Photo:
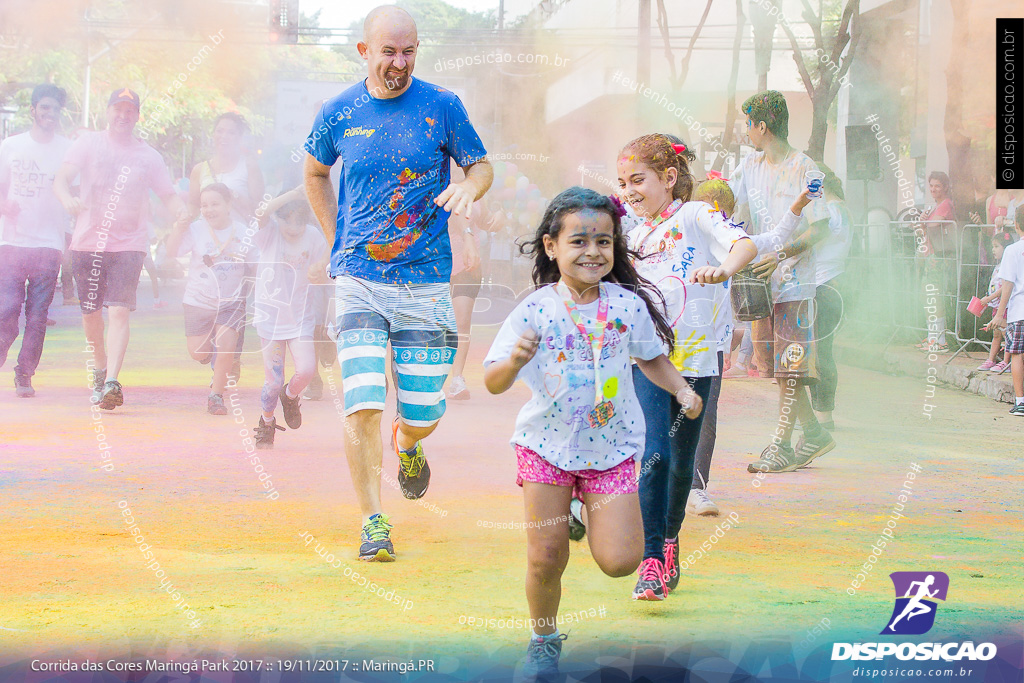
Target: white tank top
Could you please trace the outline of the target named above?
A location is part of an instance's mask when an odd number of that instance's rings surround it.
[[[221,183],[227,186],[235,196],[249,200],[248,167],[244,157],[239,160],[234,169],[221,173],[214,173],[209,159],[199,165],[200,172],[199,181],[201,191],[213,183]]]

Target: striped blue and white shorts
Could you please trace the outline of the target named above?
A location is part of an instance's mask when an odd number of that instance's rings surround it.
[[[442,387],[450,371],[457,347],[456,326],[448,283],[393,285],[373,282],[350,276],[340,276],[336,278],[335,293],[337,303],[338,353],[343,380],[343,391],[346,416],[361,410],[383,410],[385,403],[386,348],[389,340],[396,385],[398,413],[407,425],[426,428],[439,421],[446,408]]]

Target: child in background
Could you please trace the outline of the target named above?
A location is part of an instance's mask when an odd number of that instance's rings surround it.
[[[191,256],[183,302],[185,330],[188,351],[192,358],[203,364],[214,363],[214,372],[207,409],[212,415],[226,415],[228,411],[222,398],[233,359],[230,353],[214,354],[215,349],[234,349],[245,318],[245,302],[242,291],[247,265],[247,249],[243,243],[246,231],[244,224],[231,218],[231,191],[224,184],[216,183],[205,187],[200,196],[201,218],[190,225],[187,220],[177,222],[167,241],[167,256],[172,259],[189,252]]]
[[[275,408],[280,399],[285,421],[291,430],[301,427],[300,396],[316,372],[316,351],[313,340],[316,321],[315,296],[309,278],[309,268],[321,261],[327,249],[326,241],[320,229],[313,227],[313,216],[301,186],[285,193],[270,202],[261,220],[261,229],[255,240],[260,253],[257,272],[254,326],[260,337],[264,362],[265,380],[261,395],[262,413],[258,425],[254,430],[256,448],[273,449],[276,430],[285,431],[276,423]],[[285,350],[291,353],[295,373],[285,384]]]
[[[1011,414],[1024,417],[1024,296],[1024,206],[1018,206],[1014,215],[1014,226],[1018,236],[1018,241],[1006,247],[998,271],[998,276],[1003,282],[1000,292],[999,308],[989,326],[993,328],[1005,328],[1005,346],[1010,359],[1015,401]]]
[[[712,377],[709,396],[705,406],[703,421],[695,455],[694,469],[690,492],[687,499],[686,512],[703,516],[717,516],[720,508],[707,496],[707,487],[710,476],[710,467],[717,436],[717,409],[721,391],[725,357],[731,343],[733,324],[733,319],[729,288],[730,279],[714,287],[713,323],[717,345],[718,374]],[[711,205],[727,220],[734,213],[735,199],[726,181],[719,176],[708,178],[695,189],[693,200]]]
[[[671,331],[650,284],[638,276],[630,261],[618,211],[610,198],[576,186],[553,198],[534,237],[521,250],[534,258],[533,281],[537,289],[518,305],[502,325],[485,360],[485,385],[492,394],[504,393],[521,376],[533,395],[520,411],[512,441],[518,460],[518,482],[523,488],[527,518],[528,566],[526,589],[534,629],[527,652],[526,675],[555,676],[564,635],[555,626],[561,592],[561,579],[569,554],[568,516],[574,488],[579,490],[587,507],[590,549],[597,564],[608,576],[627,576],[637,568],[642,554],[635,460],[644,444],[644,419],[633,386],[630,357],[655,384],[677,400],[691,419],[700,414],[702,402],[664,354],[671,345]]]
[[[1006,247],[1014,243],[1014,239],[1010,233],[1003,231],[998,231],[991,237],[992,251],[996,265],[993,271],[986,296],[980,301],[987,306],[994,317],[998,309],[1003,280],[999,276],[999,268]],[[993,338],[990,349],[989,357],[977,369],[981,371],[990,371],[994,373],[1002,373],[1010,364],[1010,353],[1005,352],[1003,361],[996,363],[1003,340],[1003,331],[999,328],[992,328]]]

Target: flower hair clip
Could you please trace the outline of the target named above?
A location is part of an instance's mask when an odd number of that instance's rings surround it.
[[[687,148],[685,144],[680,144],[676,143],[671,145],[673,149],[677,155],[681,155],[687,152]]]
[[[706,174],[707,180],[719,180],[724,181],[726,180],[719,171],[710,170]]]
[[[613,194],[608,196],[616,209],[617,213],[620,218],[626,216],[627,212],[625,207],[620,198],[617,195]]]

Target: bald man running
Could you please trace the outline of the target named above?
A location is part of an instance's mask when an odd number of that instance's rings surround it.
[[[443,388],[458,344],[449,287],[452,257],[446,222],[450,213],[469,215],[472,203],[486,192],[494,178],[485,150],[459,98],[447,90],[412,77],[419,43],[415,22],[407,12],[389,5],[372,9],[364,23],[363,40],[356,46],[368,66],[368,78],[323,104],[306,143],[305,180],[307,195],[332,248],[328,269],[335,282],[338,311],[338,353],[341,364],[345,408],[346,456],[364,520],[358,558],[369,561],[394,561],[390,519],[381,509],[380,484],[383,447],[380,428],[386,393],[385,373],[386,347],[390,340],[398,411],[392,427],[392,445],[400,459],[398,480],[406,499],[423,497],[431,476],[421,441],[433,431],[445,411]],[[343,163],[336,201],[329,177],[332,164]],[[450,183],[451,159],[466,172],[463,182]]]

